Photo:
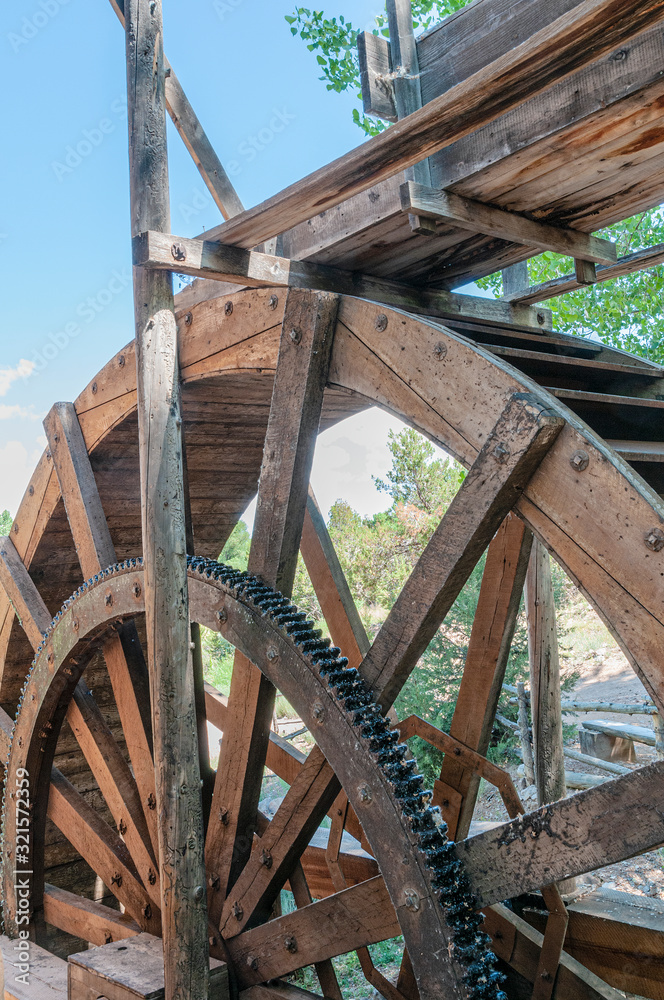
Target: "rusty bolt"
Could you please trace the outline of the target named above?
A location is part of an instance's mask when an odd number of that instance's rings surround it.
[[[459,756],[461,755],[461,750],[459,747],[455,747],[453,751],[454,755]]]
[[[263,849],[261,853],[261,864],[268,869],[272,868],[273,860],[271,853],[267,849]]]
[[[510,450],[508,446],[502,442],[499,442],[493,450],[493,455],[499,464],[504,464],[510,456]]]
[[[247,966],[253,971],[258,971],[258,959],[252,955],[248,955],[246,959]]]
[[[80,623],[78,617],[73,617],[72,620],[71,625],[72,623],[72,629],[76,632],[78,632],[80,627]]]
[[[407,909],[413,912],[417,912],[420,908],[421,903],[420,896],[415,889],[404,889],[405,905]]]
[[[123,878],[120,873],[116,873],[111,880],[111,885],[117,885],[119,889],[122,886]]]
[[[121,354],[118,359],[118,364],[121,368],[125,366],[126,361],[125,356]]]
[[[150,904],[148,903],[143,909],[143,914],[146,919],[149,920],[152,918],[152,909]]]
[[[219,891],[220,887],[220,877],[216,874],[212,874],[209,878],[209,883],[210,887],[215,891]]]
[[[388,323],[388,317],[384,314],[379,314],[375,320],[375,329],[379,332],[383,332],[387,329]]]
[[[96,394],[98,390],[98,386],[96,380],[92,385],[91,390],[93,394]]]
[[[193,316],[192,312],[187,312],[185,316],[185,324],[187,327],[191,326],[191,325],[193,321]]]
[[[544,313],[542,312],[538,312],[537,315],[537,321],[539,325],[543,326],[545,322],[546,318]]]
[[[588,467],[590,458],[588,453],[584,450],[575,451],[570,460],[571,467],[579,472],[585,471]]]
[[[372,800],[372,794],[370,789],[367,785],[359,786],[358,792],[359,796],[361,802],[369,804]]]
[[[228,809],[222,806],[219,810],[219,819],[223,826],[228,825],[230,816]]]
[[[266,655],[269,661],[273,661],[278,658],[279,655],[277,649],[271,646],[267,651]]]
[[[293,327],[290,331],[290,338],[293,343],[297,345],[301,342],[302,336],[301,330]]]
[[[157,880],[156,874],[151,867],[148,871],[148,881],[150,885],[155,885]]]
[[[234,306],[232,301],[227,301],[224,307],[224,311],[226,316],[231,316],[233,312]]]
[[[437,361],[442,361],[446,357],[447,353],[447,346],[443,342],[439,342],[434,349],[434,355]]]
[[[105,598],[105,606],[110,608],[113,604],[114,599],[113,595],[110,591],[106,593]]]
[[[655,552],[660,552],[664,547],[664,532],[661,528],[655,527],[645,534],[645,543],[648,548]]]
[[[271,294],[268,304],[270,309],[274,310],[277,308],[279,300],[277,294]]]
[[[205,888],[201,885],[199,885],[194,888],[193,893],[193,898],[196,902],[200,902],[204,898],[205,894]]]
[[[226,609],[222,607],[217,613],[217,617],[218,621],[222,624],[226,622],[228,618],[228,614]]]
[[[142,590],[140,583],[137,581],[135,581],[132,590],[135,598],[137,599],[141,596]]]
[[[243,909],[239,902],[235,901],[233,905],[233,914],[237,921],[241,921],[243,917]]]
[[[314,704],[312,712],[313,716],[316,721],[321,722],[325,715],[325,709],[323,704],[319,700]]]
[[[121,817],[118,827],[119,832],[121,836],[125,835],[127,831],[127,825],[125,821]]]
[[[154,794],[150,793],[148,797],[147,802],[148,808],[152,811],[156,809],[156,799]]]
[[[113,942],[113,938],[111,933],[108,931],[106,931],[104,937],[105,935],[105,944],[109,944]]]
[[[179,243],[174,243],[171,248],[172,255],[175,260],[181,262],[186,260],[187,254],[185,249],[183,245]]]
[[[295,937],[291,935],[284,938],[284,946],[285,950],[291,953],[295,953],[298,949],[297,942]]]
[[[551,981],[552,977],[551,973],[545,970],[540,975],[543,980],[547,982]]]

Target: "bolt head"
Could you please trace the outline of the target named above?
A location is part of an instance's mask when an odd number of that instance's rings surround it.
[[[300,343],[302,339],[302,335],[301,331],[297,328],[292,328],[289,335],[292,342],[296,345]]]
[[[268,304],[270,309],[274,310],[277,308],[279,300],[277,294],[271,294]]]
[[[416,912],[419,911],[421,904],[421,899],[419,893],[415,890],[410,888],[404,889],[405,907],[412,912]]]
[[[546,319],[545,314],[542,312],[538,312],[537,315],[537,321],[540,326],[544,326]]]
[[[228,809],[222,806],[219,810],[219,819],[222,825],[226,826],[229,822],[230,814]]]
[[[372,794],[371,790],[367,785],[359,786],[358,793],[361,802],[367,804],[372,801]]]
[[[203,886],[199,885],[194,888],[193,893],[193,897],[196,902],[200,902],[205,896],[205,891]]]
[[[660,552],[664,547],[664,532],[660,527],[655,527],[645,534],[645,540],[646,547],[655,552]]]
[[[224,312],[226,316],[230,316],[233,312],[234,306],[232,301],[226,301],[224,308]]]
[[[318,701],[314,703],[312,711],[313,716],[316,721],[321,722],[325,715],[325,708],[322,702]]]
[[[444,360],[447,354],[447,346],[443,342],[439,342],[434,348],[434,356],[436,360],[440,361]]]
[[[379,332],[383,332],[387,329],[388,325],[388,317],[384,314],[379,314],[375,320],[375,329]]]
[[[258,971],[258,959],[254,956],[248,955],[246,959],[247,966],[253,971]]]
[[[217,613],[217,618],[219,622],[223,624],[223,623],[227,622],[228,616],[227,610],[225,608],[221,608]]]
[[[181,262],[186,260],[187,254],[185,249],[183,245],[179,243],[174,243],[171,248],[171,252],[173,257],[176,261]]]
[[[191,326],[191,325],[193,321],[193,314],[189,311],[185,316],[185,324],[187,327]]]
[[[291,935],[284,938],[284,946],[285,950],[291,953],[297,952],[298,948],[296,938]]]
[[[584,450],[575,451],[570,460],[571,467],[580,472],[585,471],[588,467],[590,459],[589,453]]]
[[[267,651],[267,659],[271,662],[278,658],[279,654],[276,648],[270,647]]]
[[[505,464],[511,453],[509,448],[504,442],[499,442],[493,450],[493,456],[499,464]]]
[[[273,860],[271,853],[267,850],[263,849],[261,853],[261,864],[268,869],[272,868]]]

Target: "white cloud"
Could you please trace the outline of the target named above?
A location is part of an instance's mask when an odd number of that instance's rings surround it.
[[[0,368],[0,396],[6,395],[11,385],[20,378],[26,378],[31,375],[35,367],[35,363],[22,358],[14,368]]]
[[[17,405],[0,404],[0,420],[16,418],[35,420],[39,419],[39,416],[27,408]]]
[[[35,467],[41,455],[42,448],[36,448],[30,453],[23,443],[16,441],[10,441],[0,448],[0,467],[4,471],[0,483],[0,511],[8,509],[13,517],[26,490]]]

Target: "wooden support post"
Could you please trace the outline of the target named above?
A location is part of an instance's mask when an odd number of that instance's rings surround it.
[[[578,283],[583,286],[591,285],[597,283],[598,279],[597,274],[596,263],[581,259],[575,259],[575,276]]]
[[[208,949],[203,826],[193,672],[190,668],[188,601],[177,330],[173,306],[172,280],[168,274],[137,268],[134,272],[139,440],[148,651],[150,673],[161,876],[166,1000],[188,997],[208,998]],[[132,236],[147,229],[167,231],[170,227],[162,15],[161,0],[127,0],[125,8],[129,125]]]
[[[529,287],[529,278],[528,261],[523,261],[502,270],[503,296],[506,297],[512,294],[523,291]]]
[[[656,741],[655,745],[657,757],[661,759],[664,758],[664,720],[660,714],[655,714],[653,717],[653,721]]]
[[[534,766],[528,714],[528,706],[524,684],[520,681],[517,685],[518,695],[518,712],[519,732],[522,749],[523,758],[526,781],[528,786],[534,784],[535,780]]]
[[[398,119],[402,119],[422,107],[422,99],[417,48],[413,27],[413,17],[411,0],[387,0],[386,7],[389,25],[391,58],[393,70],[395,100]],[[406,178],[426,186],[431,185],[431,173],[428,158],[405,170]],[[435,235],[436,225],[434,220],[410,213],[409,218],[412,231],[422,235]]]
[[[565,772],[563,746],[560,680],[555,607],[553,595],[550,559],[548,552],[540,542],[535,539],[526,581],[526,595],[531,683],[531,709],[533,728],[535,777],[540,805],[550,803],[565,797]]]

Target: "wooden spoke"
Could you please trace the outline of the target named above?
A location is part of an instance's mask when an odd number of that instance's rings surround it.
[[[302,530],[309,481],[338,306],[337,296],[290,291],[286,304],[277,370],[265,443],[256,515],[249,560],[249,569],[287,595],[291,592]],[[220,891],[209,894],[208,902],[211,918],[215,923],[220,919],[223,900],[247,861],[251,847],[274,704],[274,689],[255,666],[236,654],[229,698],[229,720],[222,744],[206,845],[208,864],[219,878]]]
[[[279,892],[289,877],[294,865],[302,854],[309,841],[338,794],[339,784],[330,778],[330,769],[321,752],[311,752],[267,829],[260,838],[260,843],[233,887],[224,907],[220,923],[220,929],[224,937],[234,936],[257,919],[265,918]]]
[[[513,897],[571,876],[580,875],[654,849],[664,842],[664,820],[659,804],[664,793],[664,764],[657,762],[613,781],[557,802],[458,844],[457,853],[466,865],[475,890],[482,905]]]
[[[287,974],[301,967],[400,935],[400,928],[382,878],[377,877],[250,930],[228,941],[227,945],[241,984],[248,986]],[[295,939],[297,950],[289,952],[283,943],[286,938]]]
[[[3,538],[0,543],[0,582],[17,614],[33,650],[37,648],[50,624],[52,618],[10,538]]]
[[[449,734],[468,747],[486,756],[498,699],[502,685],[517,618],[533,536],[518,517],[510,513],[489,545],[478,603],[473,623],[463,675]],[[464,839],[468,832],[480,781],[473,771],[466,769],[450,754],[446,754],[439,779],[434,787],[434,801],[441,806],[451,840]]]
[[[142,928],[151,933],[160,933],[159,910],[151,902],[139,879],[126,846],[116,833],[112,830],[58,770],[54,768],[51,777],[48,816]]]
[[[389,708],[467,580],[475,564],[506,515],[512,508],[561,429],[563,423],[526,394],[513,397],[493,429],[463,484],[410,576],[361,667],[363,677],[379,698],[384,709]]]
[[[99,946],[141,934],[141,927],[126,914],[58,887],[46,884],[44,895],[44,917],[49,924],[77,938],[81,938]]]
[[[311,487],[308,497],[300,550],[334,644],[342,649],[351,666],[358,667],[369,649],[370,643],[358,612],[333,544]]]
[[[343,1000],[342,995],[334,968],[330,958],[314,963],[317,976],[325,998],[331,1000]],[[297,909],[310,905],[313,901],[309,887],[302,865],[298,862],[291,872],[289,881]]]
[[[112,814],[118,830],[125,841],[146,890],[155,904],[160,906],[160,890],[157,866],[141,804],[138,788],[128,765],[101,713],[91,693],[83,682],[79,682],[67,712],[67,719],[85,756]]]
[[[43,422],[83,575],[88,579],[116,562],[116,554],[75,408],[71,403],[56,403]],[[153,854],[157,855],[158,843],[155,804],[155,787],[147,668],[135,625],[131,623],[120,627],[118,635],[105,640],[103,651],[141,798],[141,805],[150,834]]]

